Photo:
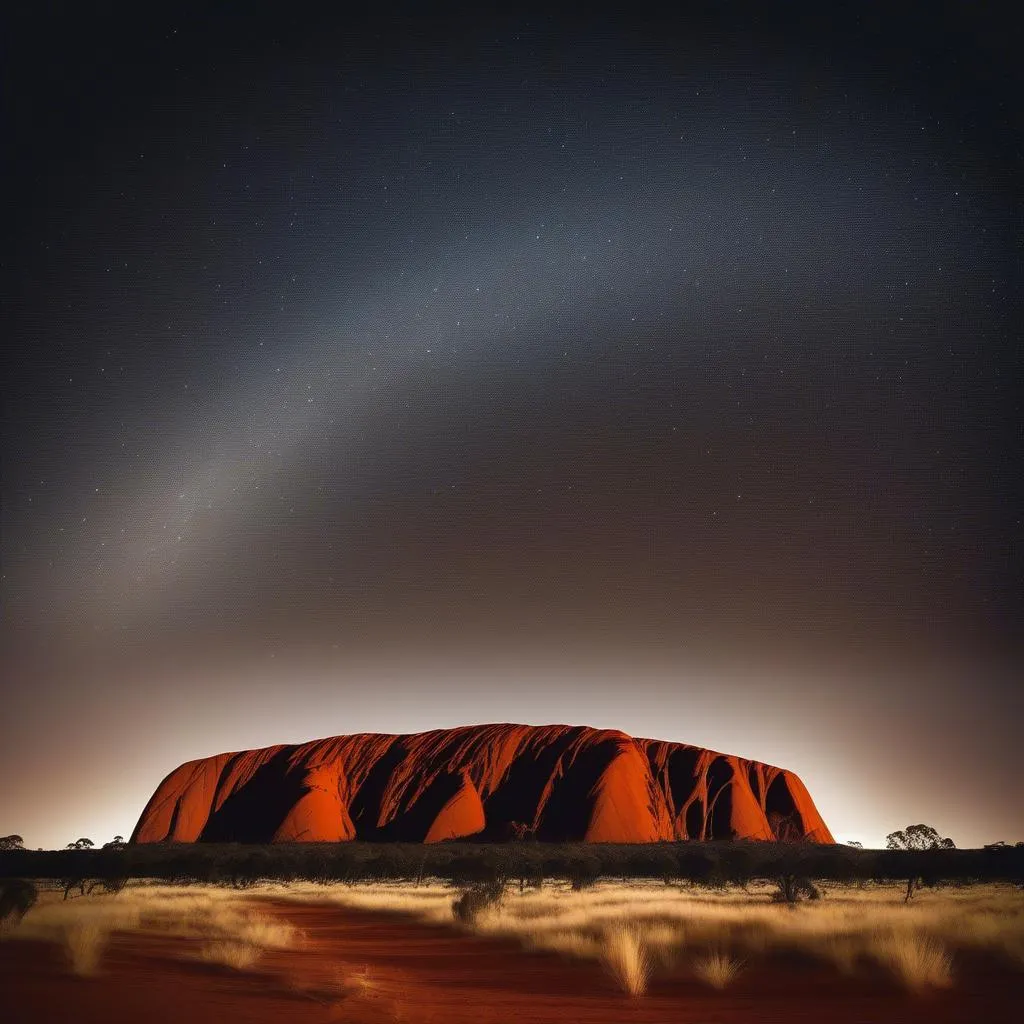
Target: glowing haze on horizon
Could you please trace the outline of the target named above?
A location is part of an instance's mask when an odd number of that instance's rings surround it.
[[[279,17],[208,15],[197,8],[168,21],[138,11],[107,27],[70,19],[44,35],[26,12],[13,72],[31,83],[13,102],[8,193],[21,197],[2,256],[11,281],[3,386],[3,619],[5,718],[0,834],[20,832],[30,848],[129,833],[150,792],[177,763],[218,752],[360,731],[403,732],[493,721],[586,724],[719,749],[796,770],[837,838],[882,846],[886,832],[923,820],[963,846],[1023,839],[1020,656],[1020,413],[1019,114],[1007,107],[1021,74],[997,33],[938,14],[927,30],[894,16],[884,32],[818,17],[747,29],[728,18],[634,26],[619,34],[515,16],[295,24]]]
[[[494,721],[582,724],[697,745],[783,766],[801,775],[836,839],[882,848],[887,833],[918,820],[935,823],[961,847],[979,846],[1001,835],[1013,841],[1014,778],[986,779],[986,766],[974,763],[973,732],[986,723],[982,708],[968,712],[972,673],[937,672],[927,683],[957,696],[930,727],[952,738],[942,756],[959,771],[940,768],[905,725],[919,710],[902,674],[892,674],[870,692],[859,679],[785,673],[760,674],[749,666],[698,665],[681,654],[659,658],[634,650],[632,661],[569,662],[553,652],[533,664],[512,652],[491,653],[485,661],[469,664],[438,656],[395,658],[375,652],[343,664],[321,652],[288,665],[268,656],[227,669],[176,664],[133,672],[125,679],[91,679],[91,704],[74,706],[75,729],[61,732],[61,757],[38,741],[46,715],[38,713],[10,751],[33,786],[11,792],[5,801],[5,824],[15,823],[29,847],[59,848],[82,834],[101,842],[116,834],[129,835],[146,801],[162,778],[181,762],[218,753],[356,732],[404,733]],[[1017,723],[1008,717],[990,737],[999,750],[1012,749]],[[989,785],[984,802],[973,798],[980,785]],[[865,741],[869,737],[874,756],[865,760]]]

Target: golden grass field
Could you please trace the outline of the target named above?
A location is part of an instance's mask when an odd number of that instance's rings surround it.
[[[1024,966],[1024,892],[1010,886],[985,885],[925,890],[909,903],[903,901],[903,886],[835,886],[825,889],[821,900],[790,905],[772,902],[775,887],[766,883],[720,892],[639,881],[627,883],[604,882],[579,892],[559,883],[522,894],[510,888],[499,904],[483,910],[468,927],[479,934],[517,938],[524,946],[602,962],[627,993],[641,995],[653,971],[686,971],[715,989],[726,988],[747,963],[777,953],[800,953],[848,975],[873,962],[888,971],[906,988],[916,991],[955,984],[955,956],[966,951],[987,953],[1012,966]],[[379,884],[375,885],[268,887],[268,893],[291,899],[325,899],[356,908],[404,912],[433,923],[451,921],[452,888],[442,885]]]
[[[197,959],[238,968],[252,967],[264,950],[294,946],[299,933],[294,927],[252,908],[251,901],[237,898],[239,894],[213,887],[178,887],[141,884],[127,887],[116,895],[101,894],[64,900],[61,891],[42,892],[38,902],[19,923],[8,922],[0,933],[3,940],[40,940],[63,946],[71,972],[85,976],[97,973],[110,938],[116,933],[153,933],[187,939],[189,953]]]
[[[19,924],[7,924],[1,936],[7,941],[40,940],[62,948],[68,971],[85,976],[101,971],[105,950],[113,934],[138,933],[181,937],[181,955],[239,970],[255,969],[265,952],[302,946],[301,930],[261,908],[261,901],[330,905],[396,914],[431,924],[445,924],[491,938],[511,938],[526,948],[599,963],[625,995],[641,997],[653,976],[681,973],[714,990],[728,989],[749,965],[782,956],[806,958],[841,976],[882,969],[909,992],[920,993],[956,986],[959,957],[983,954],[1015,972],[1024,968],[1024,892],[1011,886],[987,885],[926,889],[905,904],[902,885],[827,886],[820,900],[790,905],[773,902],[774,885],[763,883],[720,891],[652,882],[601,882],[580,892],[555,881],[524,892],[510,886],[499,902],[483,909],[469,922],[456,922],[451,907],[460,890],[438,881],[422,883],[311,884],[267,882],[245,890],[199,885],[185,887],[135,882],[116,895],[95,895],[64,900],[60,891],[45,891]],[[360,983],[356,977],[338,982],[346,987]]]

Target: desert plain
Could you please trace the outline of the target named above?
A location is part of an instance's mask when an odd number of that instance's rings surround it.
[[[7,919],[0,944],[0,979],[5,1019],[15,1024],[73,1019],[79,1024],[203,1022],[408,1022],[412,1024],[535,1022],[745,1024],[749,1022],[928,1022],[947,1024],[1014,1019],[1024,992],[1024,889],[1011,884],[947,884],[923,888],[907,901],[903,884],[877,882],[815,883],[819,899],[782,901],[777,880],[720,886],[642,879],[602,879],[582,887],[563,880],[473,888],[429,879],[327,883],[261,881],[242,887],[129,880],[120,891],[66,896],[60,885],[40,880],[39,900],[19,919]]]

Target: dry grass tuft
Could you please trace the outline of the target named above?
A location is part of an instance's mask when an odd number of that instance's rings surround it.
[[[723,990],[731,984],[743,969],[743,962],[722,951],[712,951],[694,960],[692,967],[693,973],[701,980],[717,990]]]
[[[100,922],[88,920],[68,924],[64,930],[64,945],[73,973],[79,976],[91,976],[97,973],[102,955],[108,940],[109,932]]]
[[[600,953],[601,961],[626,994],[636,997],[642,995],[646,990],[651,970],[651,959],[643,938],[642,930],[636,924],[618,924],[606,928],[603,933]]]
[[[877,936],[871,951],[878,961],[888,968],[910,991],[921,992],[934,987],[949,987],[952,983],[952,958],[945,946],[932,936],[911,932],[892,932]]]
[[[212,916],[210,924],[212,930],[221,932],[229,938],[252,945],[260,949],[291,949],[296,943],[300,934],[298,929],[287,922],[281,921],[261,912],[238,913],[231,911]]]
[[[570,929],[565,931],[547,931],[527,936],[525,941],[528,948],[550,951],[581,959],[601,959],[602,943],[592,935],[576,929]]]
[[[676,966],[679,953],[685,943],[686,931],[682,924],[676,923],[654,921],[652,922],[643,922],[643,939],[652,959],[661,971],[672,971]]]
[[[366,998],[374,994],[380,985],[367,964],[356,970],[338,969],[335,973],[336,985],[344,997],[360,999]]]
[[[849,936],[831,936],[822,943],[820,950],[822,957],[836,966],[841,974],[849,977],[856,974],[859,955],[859,950],[855,941]]]
[[[226,939],[206,943],[199,948],[198,957],[201,961],[226,966],[236,970],[246,970],[252,968],[259,959],[262,951],[259,947],[249,942]]]

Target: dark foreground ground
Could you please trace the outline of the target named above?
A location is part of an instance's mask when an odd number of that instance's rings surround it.
[[[958,960],[955,986],[932,995],[910,996],[884,975],[859,974],[848,979],[804,961],[782,960],[751,965],[726,992],[715,992],[688,978],[656,978],[645,996],[634,999],[624,995],[598,965],[522,950],[516,943],[470,936],[446,927],[420,924],[401,917],[328,906],[260,901],[260,906],[300,927],[308,938],[299,948],[265,954],[257,971],[245,972],[183,959],[184,939],[155,935],[114,937],[96,977],[81,978],[70,974],[58,945],[13,940],[0,945],[0,1017],[8,1024],[235,1024],[304,1024],[398,1022],[417,1024],[535,1024],[551,1022],[666,1024],[890,1024],[981,1024],[1016,1020],[1024,997],[1024,975],[985,960]]]

